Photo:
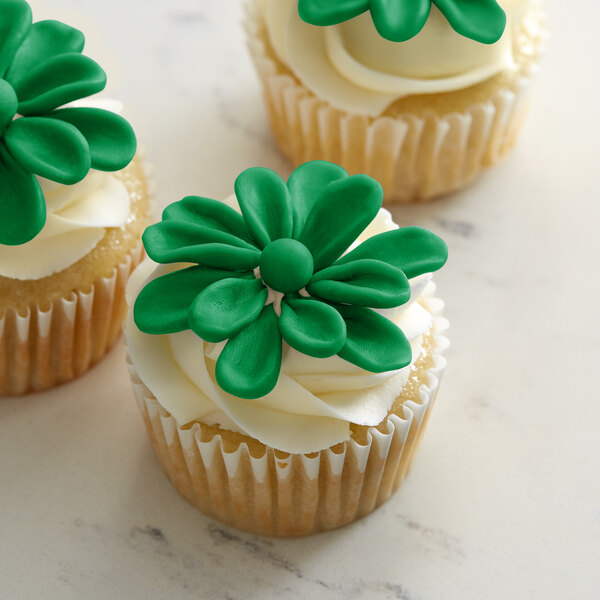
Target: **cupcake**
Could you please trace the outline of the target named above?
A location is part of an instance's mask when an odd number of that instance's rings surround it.
[[[0,218],[0,397],[44,390],[79,376],[102,357],[118,337],[126,312],[125,289],[130,273],[142,258],[141,234],[145,226],[149,205],[146,179],[140,159],[136,157],[136,138],[130,124],[119,114],[119,104],[108,100],[93,102],[87,98],[105,89],[106,75],[98,64],[82,54],[85,38],[80,31],[57,21],[32,22],[31,7],[23,0],[0,0]]]
[[[498,162],[514,144],[527,107],[531,80],[537,68],[543,37],[539,4],[534,0],[485,0],[467,2],[459,0],[400,0],[396,2],[328,0],[249,0],[246,27],[250,51],[262,82],[274,137],[283,153],[296,165],[318,158],[339,163],[351,173],[365,172],[382,183],[386,201],[397,203],[425,201],[469,185],[483,169]]]
[[[302,164],[286,182],[269,169],[253,168],[241,173],[235,184],[235,194],[225,202],[190,196],[165,208],[161,222],[148,228],[142,237],[149,258],[135,271],[128,288],[129,313],[126,328],[129,368],[137,400],[158,459],[177,491],[200,511],[231,526],[254,533],[279,536],[305,535],[339,527],[366,515],[387,500],[407,475],[437,393],[447,346],[441,300],[436,298],[432,274],[447,261],[447,245],[433,233],[417,227],[399,228],[382,208],[383,192],[379,183],[365,175],[351,176],[336,164],[318,161]]]

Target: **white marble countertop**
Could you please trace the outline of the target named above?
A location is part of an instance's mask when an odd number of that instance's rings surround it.
[[[597,1],[553,2],[553,37],[528,122],[515,154],[467,191],[429,206],[394,210],[397,220],[430,226],[450,243],[451,261],[437,279],[452,325],[450,363],[436,409],[412,474],[395,497],[370,517],[342,530],[296,541],[265,539],[233,531],[201,515],[178,496],[161,471],[148,442],[127,378],[122,344],[81,380],[46,394],[0,402],[0,598],[14,600],[286,599],[521,600],[597,599],[600,587],[600,397],[591,375],[600,356],[599,282],[600,144],[597,34],[600,11]],[[96,24],[90,50],[102,36],[105,60],[114,63],[111,91],[123,100],[155,167],[160,206],[191,193],[220,198],[230,193],[234,177],[247,166],[263,165],[288,173],[270,138],[256,80],[243,44],[240,0],[44,0],[55,17]]]

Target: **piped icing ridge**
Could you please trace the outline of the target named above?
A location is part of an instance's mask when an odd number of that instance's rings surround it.
[[[326,26],[314,26],[302,20],[296,0],[264,0],[264,11],[267,30],[273,49],[278,57],[307,88],[333,106],[344,111],[377,116],[398,99],[411,95],[444,93],[466,88],[486,80],[502,71],[516,68],[513,56],[513,34],[529,4],[529,0],[503,0],[498,3],[508,18],[502,34],[494,43],[484,44],[457,33],[437,6],[432,6],[423,28],[407,41],[395,42],[381,36],[374,24],[370,13],[363,11],[349,20],[339,19],[337,23]]]
[[[423,336],[431,329],[433,316],[424,305],[434,290],[430,274],[445,263],[448,248],[436,235],[417,227],[398,228],[381,206],[381,187],[367,176],[350,176],[336,164],[315,162],[300,166],[286,182],[267,169],[249,169],[238,178],[235,188],[241,214],[221,203],[193,196],[166,208],[162,222],[147,229],[143,239],[151,260],[134,276],[129,289],[130,315],[126,328],[130,355],[142,380],[181,426],[196,419],[248,434],[273,447],[294,452],[311,452],[348,439],[350,423],[377,425],[385,416],[408,378],[409,365],[420,355]]]
[[[136,150],[135,134],[127,121],[115,112],[89,106],[66,106],[74,101],[91,96],[103,90],[106,84],[106,74],[96,62],[82,54],[86,38],[80,31],[57,21],[33,21],[31,8],[25,0],[0,0],[0,245],[16,246],[30,242],[42,231],[46,223],[47,209],[44,191],[38,177],[65,185],[73,185],[83,180],[91,169],[110,172],[121,170],[131,162]]]

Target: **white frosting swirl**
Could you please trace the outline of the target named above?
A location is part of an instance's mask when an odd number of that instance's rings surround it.
[[[265,13],[267,28],[273,48],[278,56],[309,89],[335,107],[345,111],[377,116],[396,100],[409,95],[442,93],[466,88],[483,81],[504,70],[514,68],[512,49],[512,35],[515,24],[521,17],[530,0],[498,0],[509,17],[505,33],[496,44],[486,45],[464,37],[455,32],[440,11],[433,5],[428,21],[422,31],[412,39],[401,43],[391,42],[379,36],[368,13],[333,27],[316,27],[303,22],[299,17],[296,0],[265,0]]]
[[[0,276],[21,280],[36,280],[50,276],[67,268],[91,252],[105,235],[107,227],[123,227],[128,221],[130,210],[130,195],[124,183],[113,174],[99,171],[91,171],[80,183],[68,186],[38,178],[45,196],[47,208],[47,221],[41,232],[30,242],[17,246],[0,245]],[[96,101],[80,101],[69,106],[91,106],[120,113],[120,104],[113,101]]]
[[[284,344],[284,353],[279,382],[271,393],[257,400],[244,400],[227,394],[215,382],[214,365],[225,344],[208,344],[189,331],[168,335],[145,335],[135,326],[131,309],[126,325],[128,350],[140,378],[180,426],[197,421],[250,435],[268,446],[292,453],[307,453],[324,449],[350,438],[350,423],[375,427],[385,418],[408,378],[410,367],[382,374],[368,372],[336,356],[326,359],[315,359],[300,353]],[[414,362],[422,351],[422,336],[432,328],[433,316],[417,300],[432,293],[431,274],[411,279],[411,301],[400,308],[380,312],[400,326],[411,343]],[[160,266],[148,260],[134,274],[128,287],[128,298],[131,307],[140,290],[150,280],[183,267],[179,265]],[[362,239],[397,227],[386,210],[382,210]]]

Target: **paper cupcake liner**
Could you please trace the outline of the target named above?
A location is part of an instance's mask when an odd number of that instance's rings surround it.
[[[268,39],[261,11],[260,0],[248,0],[244,24],[247,34],[248,47],[262,84],[274,137],[282,152],[296,166],[310,160],[326,160],[340,164],[352,174],[365,173],[379,181],[384,189],[386,201],[396,203],[427,201],[468,185],[486,168],[500,161],[514,145],[526,112],[532,79],[538,68],[537,62],[523,68],[511,86],[497,91],[485,102],[475,103],[462,113],[450,113],[441,117],[432,113],[423,117],[407,114],[397,117],[372,117],[340,111],[316,97],[294,77],[282,71],[267,50]]]
[[[140,242],[113,271],[109,276],[99,278],[85,288],[73,291],[68,296],[56,298],[47,308],[32,304],[23,315],[15,309],[9,309],[0,319],[0,396],[18,395],[45,390],[78,377],[101,359],[119,337],[127,309],[125,290],[129,276],[143,257],[143,247]]]
[[[419,402],[407,401],[402,405],[402,415],[390,414],[381,428],[369,428],[366,445],[361,444],[353,439],[320,452],[304,455],[283,453],[268,447],[256,456],[243,441],[235,449],[218,434],[208,441],[202,434],[202,425],[198,423],[180,428],[173,417],[162,408],[152,393],[142,382],[133,364],[128,360],[128,366],[138,404],[152,444],[165,473],[182,496],[202,512],[230,526],[262,535],[283,536],[305,535],[337,528],[363,517],[385,502],[398,488],[409,471],[436,397],[440,380],[446,364],[445,353],[449,344],[443,333],[447,327],[446,319],[435,317],[434,324],[435,349],[432,354],[433,366],[426,371],[425,385],[421,385]]]

